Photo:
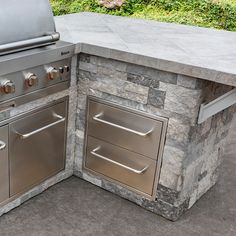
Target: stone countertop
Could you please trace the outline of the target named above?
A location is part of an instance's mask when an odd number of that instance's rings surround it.
[[[61,16],[55,18],[57,30],[61,33],[61,40],[72,42],[76,44],[76,54],[81,52],[118,60],[150,67],[160,70],[191,76],[202,79],[216,82],[236,87],[236,33],[227,31],[218,30],[196,27],[174,24],[156,22],[131,18],[121,17],[86,12]]]

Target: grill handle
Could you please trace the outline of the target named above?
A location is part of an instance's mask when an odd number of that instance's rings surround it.
[[[150,130],[146,132],[142,132],[138,131],[122,126],[105,120],[101,118],[103,114],[104,113],[100,113],[96,115],[93,117],[93,121],[94,120],[98,122],[106,124],[116,128],[121,129],[128,132],[144,137],[148,136],[149,135],[153,132],[153,128]]]
[[[0,56],[3,55],[14,52],[26,49],[35,48],[35,47],[44,46],[51,44],[60,39],[60,34],[56,32],[57,33],[53,33],[53,34],[40,37],[26,40],[0,45]]]
[[[45,130],[49,128],[65,121],[66,119],[66,118],[61,116],[57,114],[52,115],[57,118],[58,118],[60,119],[52,123],[38,129],[28,133],[24,134],[22,134],[18,132],[16,132],[20,137],[22,139],[26,139],[36,134]]]
[[[6,147],[6,143],[5,143],[2,141],[0,141],[0,151],[4,150]]]
[[[140,170],[135,169],[131,167],[125,165],[121,163],[110,159],[102,155],[97,153],[101,148],[99,145],[98,147],[93,150],[90,152],[92,155],[104,160],[116,165],[117,165],[130,171],[136,173],[134,174],[139,174],[139,175],[144,173],[149,167],[150,166],[146,166]]]

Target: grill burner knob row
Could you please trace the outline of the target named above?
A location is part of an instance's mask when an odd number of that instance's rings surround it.
[[[49,67],[47,70],[48,79],[50,80],[54,80],[59,78],[60,77],[59,72],[58,70],[52,67]]]
[[[38,80],[37,76],[36,75],[32,73],[28,73],[25,78],[25,82],[27,86],[31,87],[37,84]]]
[[[6,94],[14,93],[15,91],[15,84],[10,80],[6,80],[8,79],[1,81],[0,84],[2,92]]]

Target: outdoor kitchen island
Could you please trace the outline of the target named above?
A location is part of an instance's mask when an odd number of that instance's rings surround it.
[[[235,33],[194,27],[89,13],[79,13],[55,18],[57,30],[61,35],[61,39],[75,44],[75,55],[72,60],[70,88],[61,92],[1,114],[2,119],[48,104],[54,100],[69,96],[69,106],[66,159],[65,170],[37,186],[0,208],[0,215],[10,210],[49,187],[73,174],[171,220],[176,220],[188,209],[208,190],[217,182],[223,149],[235,109],[236,95],[236,56]],[[130,118],[125,125],[125,116]],[[109,151],[116,157],[108,156]]]
[[[132,201],[145,208],[172,220],[176,220],[179,216],[189,208],[209,189],[216,183],[224,145],[235,108],[236,98],[236,92],[234,88],[236,84],[236,56],[235,33],[173,24],[162,23],[91,13],[79,13],[56,18],[56,24],[63,40],[75,43],[78,56],[77,74],[78,78],[78,100],[76,126],[76,141],[74,174],[92,183]],[[90,129],[86,124],[86,120],[89,114],[86,115],[86,100],[89,94],[101,101],[114,103],[120,108],[124,107],[144,112],[152,116],[162,117],[168,119],[168,126],[165,139],[160,175],[157,173],[157,191],[153,190],[155,194],[154,198],[148,198],[131,190],[129,184],[120,184],[110,176],[106,179],[106,174],[90,171],[82,166],[86,165],[86,129]],[[107,141],[119,146],[119,140],[115,143],[108,136]],[[139,148],[137,143],[137,149],[132,151],[139,153]],[[93,130],[87,132],[93,136]],[[112,136],[115,131],[115,127],[111,134],[107,133]],[[210,104],[205,108],[202,104]],[[96,155],[90,158],[97,159]]]

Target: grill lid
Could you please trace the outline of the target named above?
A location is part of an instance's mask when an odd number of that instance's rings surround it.
[[[6,54],[26,49],[47,45],[51,44],[60,39],[59,33],[56,32],[54,20],[49,0],[8,0],[6,1],[1,1],[0,14],[0,55]]]

